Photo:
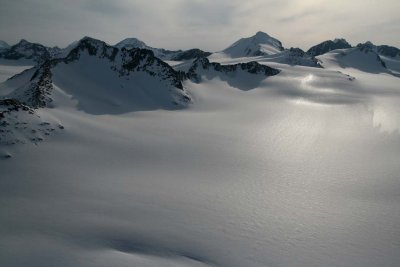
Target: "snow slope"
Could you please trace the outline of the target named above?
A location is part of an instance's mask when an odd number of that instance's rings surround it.
[[[80,60],[56,65],[53,75],[53,108],[39,109],[40,115],[60,121],[65,128],[38,145],[27,143],[23,145],[1,146],[0,213],[0,266],[90,266],[219,266],[224,267],[335,266],[398,266],[400,262],[400,197],[399,193],[400,97],[399,79],[381,68],[372,54],[349,49],[343,57],[338,50],[318,57],[325,68],[287,65],[256,57],[218,59],[222,66],[256,61],[281,70],[277,76],[253,75],[237,66],[235,72],[216,72],[216,64],[197,65],[196,73],[201,76],[200,82],[188,79],[181,83],[194,102],[185,109],[155,109],[112,113],[104,100],[96,101],[92,99],[97,91],[99,99],[118,89],[109,87],[109,81],[117,82],[107,58],[93,60],[87,53],[81,54]],[[131,83],[142,78],[131,72]],[[179,66],[189,70],[194,64]],[[23,81],[22,77],[6,83]],[[67,80],[72,74],[76,81]],[[255,81],[254,86],[243,86]]]
[[[351,49],[335,50],[318,57],[322,62],[322,66],[329,66],[333,64],[339,65],[339,68],[345,69],[349,68],[361,70],[361,71],[371,73],[390,73],[385,64],[382,60],[378,54],[373,51],[369,50],[362,50],[359,48],[349,48]]]

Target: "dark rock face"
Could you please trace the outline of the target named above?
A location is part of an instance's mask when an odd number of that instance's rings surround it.
[[[302,49],[298,48],[293,48],[293,47],[289,49],[290,55],[293,56],[300,57],[304,57],[306,54]]]
[[[321,43],[317,45],[310,48],[306,53],[313,57],[321,55],[333,50],[351,48],[352,46],[344,39],[335,39],[334,41],[330,40]]]
[[[360,51],[367,53],[371,52],[375,52],[376,51],[376,47],[370,42],[368,41],[365,43],[361,43],[356,46]]]
[[[289,64],[294,65],[300,65],[313,67],[317,67],[321,68],[320,62],[313,56],[310,55],[303,51],[302,49],[298,48],[293,48],[293,47],[288,50],[288,55],[287,59]]]
[[[379,54],[385,56],[390,57],[394,58],[392,57],[400,56],[400,49],[397,48],[392,46],[384,45],[382,45],[377,47],[377,50]]]
[[[0,53],[0,58],[8,59],[12,60],[25,59],[30,59],[36,62],[36,63],[40,63],[50,59],[50,54],[47,48],[41,44],[31,43],[25,40],[21,40],[18,44],[12,46],[8,49],[7,50]]]
[[[14,111],[20,111],[18,110],[28,111],[32,113],[33,115],[33,109],[30,107],[26,105],[15,99],[1,99],[0,102],[0,122],[5,116],[5,115],[10,113]]]
[[[161,48],[154,48],[148,45],[142,41],[136,38],[128,38],[123,40],[115,45],[113,46],[121,50],[124,48],[127,50],[136,49],[144,49],[151,50],[154,54],[157,57],[164,60],[170,59],[176,55],[183,52],[180,50],[174,51]]]
[[[178,54],[171,58],[171,60],[180,61],[194,59],[198,58],[207,57],[212,54],[210,52],[206,52],[199,49],[191,49],[181,52],[178,53]]]
[[[123,49],[121,52],[122,56],[122,68],[120,69],[120,73],[123,74],[135,71],[142,71],[148,73],[150,76],[157,77],[167,82],[171,85],[179,89],[183,90],[182,80],[183,74],[175,70],[165,62],[155,57],[153,52],[149,50],[145,49],[137,49],[127,50]]]
[[[187,78],[195,82],[200,82],[199,71],[204,70],[213,70],[219,72],[226,73],[230,73],[235,72],[239,70],[245,71],[252,74],[262,74],[266,76],[273,76],[279,74],[280,70],[276,69],[263,65],[262,65],[257,62],[253,61],[246,63],[242,63],[230,65],[222,65],[219,63],[214,63],[216,62],[211,63],[207,58],[200,58],[195,60],[186,75]]]
[[[52,75],[51,71],[52,63],[51,61],[46,61],[33,75],[30,81],[31,84],[27,92],[28,96],[27,100],[24,102],[29,106],[35,108],[42,108],[47,106],[52,100],[50,97],[53,89],[52,82]]]
[[[46,107],[52,102],[51,95],[53,90],[52,79],[51,67],[53,66],[54,62],[48,60],[39,66],[37,66],[11,78],[9,80],[17,79],[25,73],[33,72],[30,78],[22,86],[15,89],[12,94],[7,96],[8,101],[15,101],[15,103],[20,103],[32,109],[36,109]]]

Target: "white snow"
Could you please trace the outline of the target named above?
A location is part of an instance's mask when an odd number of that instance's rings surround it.
[[[193,104],[183,110],[152,109],[135,111],[127,108],[140,104],[145,98],[133,92],[121,91],[113,85],[129,86],[133,83],[140,88],[145,80],[140,76],[132,77],[131,81],[104,75],[106,66],[87,58],[76,64],[60,65],[54,72],[54,108],[40,110],[43,116],[56,119],[65,126],[65,130],[41,143],[0,147],[0,154],[13,157],[0,160],[1,177],[0,182],[1,219],[0,266],[150,266],[218,266],[223,267],[308,266],[398,266],[400,262],[400,163],[400,108],[398,104],[400,97],[399,78],[383,71],[369,55],[356,53],[341,57],[336,51],[320,57],[326,69],[287,65],[260,58],[214,58],[215,62],[234,63],[255,60],[283,70],[279,75],[262,79],[242,74],[235,77],[203,74],[201,83],[184,82],[194,100]],[[251,88],[243,88],[242,84],[251,84]],[[93,66],[87,70],[81,66]]]

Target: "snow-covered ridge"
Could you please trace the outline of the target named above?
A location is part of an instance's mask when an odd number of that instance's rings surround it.
[[[367,42],[358,44],[357,47],[358,48],[363,51],[370,52],[374,52],[382,56],[390,57],[393,58],[400,57],[400,49],[397,48],[392,46],[384,45],[374,45],[372,42],[368,41]]]
[[[240,63],[236,64],[224,65],[215,62],[211,62],[206,58],[200,58],[195,60],[187,73],[187,77],[197,82],[201,81],[200,80],[200,75],[205,71],[213,71],[227,74],[228,73],[234,73],[240,71],[246,72],[252,74],[260,74],[267,77],[276,75],[280,73],[280,70],[264,65],[262,65],[254,61],[246,63]]]
[[[168,60],[177,61],[195,59],[200,57],[204,57],[209,55],[212,53],[206,52],[196,48],[183,51],[181,50],[169,50],[161,48],[156,48],[149,46],[144,42],[136,38],[127,38],[114,45],[116,47],[120,49],[124,48],[129,50],[134,48],[147,49],[152,51],[155,56],[163,60]]]
[[[32,77],[27,76],[26,78],[29,78],[29,81],[25,83],[20,87],[16,88],[17,89],[8,96],[9,98],[14,99],[21,102],[26,105],[34,109],[46,107],[52,102],[51,95],[53,89],[52,82],[52,76],[51,69],[54,65],[55,62],[50,61],[46,61],[39,67],[32,68],[34,71]],[[21,76],[15,76],[15,79],[19,79]],[[9,81],[12,82],[13,78]]]
[[[174,69],[154,55],[153,51],[146,49],[140,49],[136,48],[127,49],[123,47],[120,49],[107,45],[105,42],[88,37],[84,37],[79,43],[69,54],[63,61],[67,63],[78,60],[82,53],[88,53],[89,55],[108,59],[112,64],[112,69],[122,75],[129,75],[130,72],[139,71],[147,72],[151,76],[156,76],[163,80],[168,82],[170,85],[183,90],[183,87],[181,83],[181,73],[175,71]]]

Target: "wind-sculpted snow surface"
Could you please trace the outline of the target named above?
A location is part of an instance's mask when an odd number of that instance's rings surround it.
[[[220,58],[218,62],[200,59],[175,65],[176,70],[166,66],[145,49],[119,50],[88,38],[67,60],[54,61],[50,68],[51,76],[46,75],[46,68],[35,67],[9,79],[0,86],[0,139],[15,142],[14,137],[25,142],[13,145],[3,142],[0,146],[0,266],[81,267],[140,266],[220,267],[311,266],[398,267],[400,262],[400,164],[400,97],[399,78],[384,69],[374,54],[355,48],[331,51],[317,57],[324,68],[290,65],[270,61],[264,57]],[[28,85],[45,79],[51,79],[51,94],[44,94],[46,107],[36,108],[29,105],[31,97],[22,98],[19,92],[37,92]],[[174,94],[190,96],[191,105],[170,105]],[[26,104],[9,97],[20,97]],[[29,125],[35,132],[27,131]]]

